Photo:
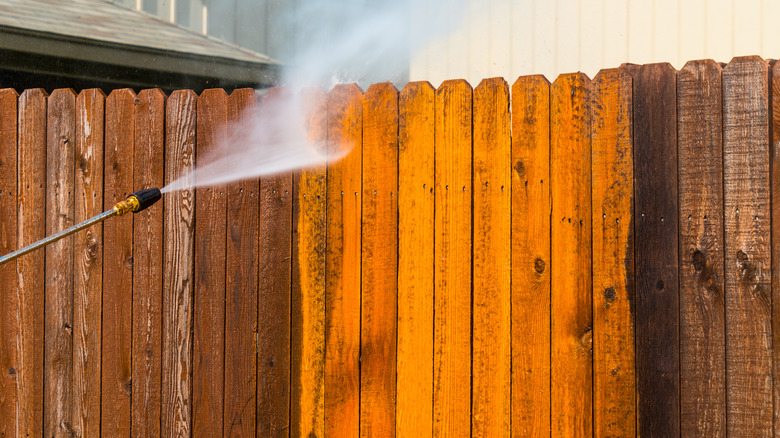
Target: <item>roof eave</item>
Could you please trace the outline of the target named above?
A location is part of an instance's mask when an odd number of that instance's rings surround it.
[[[38,31],[0,25],[0,49],[91,62],[107,64],[130,68],[141,68],[176,74],[207,77],[216,77],[234,82],[243,83],[274,84],[278,81],[281,64],[273,61],[262,61],[254,62],[227,58],[164,50],[148,47],[141,47]],[[16,60],[6,60],[2,62],[11,68]]]

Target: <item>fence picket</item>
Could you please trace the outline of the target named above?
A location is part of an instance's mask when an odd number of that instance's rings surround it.
[[[434,107],[435,89],[426,82],[409,83],[400,93],[399,100],[398,209],[398,295],[396,421],[396,436],[430,438],[432,433],[433,377],[433,299],[434,277],[433,267],[434,247]]]
[[[630,75],[618,69],[600,71],[592,83],[592,155],[593,287],[593,392],[594,436],[636,436],[636,404],[634,333],[633,243],[633,169],[631,107],[632,84]]]
[[[471,382],[471,344],[472,198],[472,88],[465,80],[444,81],[436,92],[435,111],[435,238],[434,366],[433,437],[464,437],[471,435],[471,385],[464,382]]]
[[[193,261],[195,191],[190,188],[168,193],[164,199],[164,243],[162,337],[162,407],[161,431],[163,435],[186,436],[191,435],[192,415],[192,347]],[[190,90],[174,91],[166,102],[165,119],[165,184],[169,183],[183,176],[191,184],[191,171],[195,165],[196,95]]]
[[[101,410],[102,273],[103,269],[103,224],[98,224],[74,235],[74,251],[73,255],[74,271],[73,346],[74,400],[73,425],[74,431],[83,436],[98,436],[100,432]],[[105,96],[99,89],[84,90],[77,96],[75,130],[75,186],[75,222],[80,222],[103,212],[103,180]]]
[[[118,437],[131,437],[132,361],[133,258],[133,217],[127,216],[103,222],[103,249],[102,342],[101,387],[102,393],[101,422],[102,430],[110,431]],[[126,198],[133,186],[133,163],[135,120],[133,115],[135,94],[131,89],[114,90],[105,101],[105,134],[102,206],[104,211]]]
[[[290,171],[279,175],[262,177],[260,182],[259,247],[258,329],[259,335],[257,382],[258,386],[257,401],[257,436],[284,437],[289,435],[291,382],[290,378],[291,340],[291,284],[293,179]],[[264,118],[275,117],[275,112],[292,104],[292,92],[283,88],[272,88],[263,95],[260,105],[260,116]]]
[[[19,319],[20,307],[20,292],[17,280],[16,262],[0,266],[0,283],[6,287],[0,299],[0,369],[8,372],[0,372],[0,436],[11,436],[16,433],[20,419],[17,410],[19,396],[16,382],[18,374],[16,370],[20,368],[20,352],[17,344],[20,334]],[[0,170],[0,221],[3,225],[0,229],[0,254],[5,254],[17,249],[17,179],[18,175],[17,164],[17,105],[18,95],[14,89],[0,89]]]
[[[473,376],[472,417],[472,436],[506,437],[510,436],[511,408],[511,194],[511,145],[508,83],[501,78],[485,79],[474,89],[473,98],[473,222],[473,297],[472,372]]]
[[[327,142],[329,151],[350,151],[347,156],[335,163],[328,163],[327,204],[327,269],[325,331],[325,436],[355,437],[359,432],[360,310],[361,288],[360,254],[361,246],[361,200],[362,196],[361,175],[362,139],[362,93],[356,85],[338,85],[328,94],[328,133]]]
[[[780,286],[775,286],[780,284],[780,269],[772,268],[772,321],[773,345],[773,382],[774,430],[775,434],[780,434],[780,353],[780,306],[773,303],[780,303]],[[780,140],[780,65],[776,60],[772,66],[771,83],[772,121],[771,145],[777,145]],[[773,218],[780,218],[780,148],[773,146],[770,153],[771,187],[771,214]],[[774,225],[771,228],[771,240],[772,252],[771,256],[773,260],[780,260],[780,226]]]
[[[390,83],[371,85],[363,98],[362,219],[362,256],[361,265],[362,279],[361,308],[360,435],[365,437],[380,436],[391,437],[395,436],[397,320],[398,202],[398,92]]]
[[[544,77],[536,75],[520,77],[512,86],[512,231],[511,279],[512,285],[512,436],[543,438],[550,436],[550,356],[551,352],[550,335],[550,214],[550,84]]]
[[[635,266],[636,310],[635,317],[638,433],[642,436],[679,436],[679,334],[678,267],[677,128],[676,87],[676,72],[668,63],[624,67],[633,77],[633,107],[635,234]]]
[[[725,237],[726,357],[726,401],[727,433],[756,437],[772,435],[772,390],[771,265],[770,230],[769,125],[768,65],[760,57],[739,57],[733,59],[723,70],[723,137]]]
[[[73,236],[69,236],[47,246],[45,250],[45,283],[46,287],[45,306],[47,310],[45,319],[44,412],[44,433],[48,436],[74,433],[73,426],[73,303],[74,296]],[[59,89],[54,91],[49,98],[47,113],[47,146],[46,211],[46,235],[56,233],[74,224],[75,158],[75,93],[69,89]]]
[[[723,201],[722,95],[720,66],[711,61],[690,61],[678,74],[677,91],[678,111],[679,185],[680,209],[680,409],[681,435],[686,436],[725,436],[726,427],[725,372],[725,339]]]
[[[225,382],[225,314],[226,254],[227,235],[226,228],[226,187],[220,186],[201,187],[196,190],[195,257],[193,336],[193,436],[222,436],[223,429]],[[196,157],[208,156],[214,157],[221,152],[217,148],[227,136],[227,95],[223,89],[206,90],[199,96],[197,106],[197,144]]]
[[[163,250],[166,237],[164,233],[164,205],[157,205],[133,216],[133,247],[132,258],[125,263],[131,263],[133,275],[132,330],[132,437],[153,437],[161,435],[162,346],[163,278]],[[165,95],[158,89],[140,91],[135,102],[134,114],[135,144],[133,159],[133,190],[164,186],[165,154]]]
[[[292,291],[291,302],[291,383],[290,436],[324,436],[325,390],[325,294],[327,278],[326,269],[326,208],[326,169],[306,169],[295,173],[293,181]],[[319,89],[307,89],[301,97],[308,138],[314,147],[325,145],[327,138],[327,95]]]
[[[583,73],[559,76],[551,86],[550,111],[551,139],[551,261],[551,415],[554,436],[584,437],[592,434],[592,334],[591,259],[591,113],[590,108],[591,82]]]
[[[19,293],[21,313],[18,345],[22,346],[19,353],[21,367],[16,370],[20,417],[18,427],[19,432],[36,437],[43,437],[44,379],[44,321],[45,251],[39,250],[21,257],[17,261],[18,281],[21,288]],[[47,94],[41,89],[31,89],[23,92],[19,99],[18,146],[18,202],[17,229],[19,247],[30,244],[46,236],[46,202],[47,160],[46,133]]]
[[[259,180],[255,178],[227,184],[227,265],[225,311],[225,336],[231,341],[225,343],[225,405],[224,436],[248,437],[255,435],[256,405],[257,341],[258,234]],[[253,89],[234,90],[228,98],[228,118],[233,128],[248,129],[253,125],[241,121],[257,119],[256,95]],[[244,156],[236,156],[235,160],[243,160]]]

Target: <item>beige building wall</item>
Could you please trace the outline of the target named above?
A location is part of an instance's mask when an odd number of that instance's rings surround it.
[[[708,58],[727,63],[734,56],[757,54],[767,58],[780,58],[780,0],[412,0],[411,23],[413,33],[432,19],[430,12],[433,4],[435,19],[447,21],[455,31],[419,47],[412,47],[408,79],[427,80],[436,85],[446,79],[465,78],[475,85],[483,78],[501,76],[511,80],[521,75],[543,74],[552,81],[561,73],[581,71],[592,77],[602,68],[616,67],[623,63],[669,62],[679,70],[687,60]],[[281,18],[309,0],[114,0],[119,3],[216,38],[285,61],[296,49],[295,29],[285,29]],[[400,81],[398,77],[376,79]],[[460,9],[454,4],[466,4]]]
[[[780,58],[780,27],[776,24],[780,14],[780,1],[772,0],[468,0],[469,6],[456,32],[433,43],[413,55],[410,71],[410,80],[429,80],[435,85],[448,78],[466,78],[475,86],[482,78],[500,76],[511,79],[521,75],[542,73],[551,81],[561,73],[581,71],[593,78],[600,68],[616,67],[625,62],[636,63],[669,62],[678,69],[691,59],[712,58],[720,62],[727,62],[734,56],[758,54],[766,58]]]

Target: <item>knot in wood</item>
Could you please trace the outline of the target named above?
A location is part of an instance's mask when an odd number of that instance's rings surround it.
[[[607,303],[611,303],[615,301],[616,299],[616,292],[614,288],[615,287],[609,287],[605,289],[604,293],[604,297]]]
[[[592,352],[593,340],[592,327],[587,327],[583,333],[580,337],[580,343],[583,348],[588,352]]]
[[[706,266],[706,258],[702,252],[698,250],[695,250],[692,256],[692,263],[696,272],[702,272]]]
[[[536,258],[534,264],[534,270],[538,273],[540,274],[544,272],[545,268],[545,263],[542,259],[538,258]]]

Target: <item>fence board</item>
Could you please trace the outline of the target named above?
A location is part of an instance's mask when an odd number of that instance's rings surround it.
[[[167,193],[164,200],[164,239],[162,345],[162,409],[161,430],[164,435],[189,436],[191,432],[192,418],[192,338],[193,271],[194,213],[194,189],[185,189],[180,191]],[[196,96],[190,89],[173,92],[166,103],[165,122],[165,180],[166,184],[186,175],[185,187],[192,183],[190,171],[195,167]]]
[[[472,216],[471,212],[472,194],[472,90],[469,84],[462,80],[443,82],[436,93],[435,110],[435,229],[434,352],[434,377],[433,436],[458,437],[471,436],[471,314]]]
[[[260,182],[259,249],[258,330],[259,334],[257,380],[257,436],[284,437],[289,435],[290,410],[291,308],[292,209],[293,201],[292,173],[288,172],[275,176],[262,177]],[[264,94],[260,104],[260,117],[265,118],[276,117],[277,112],[292,104],[293,95],[288,89],[274,88]]]
[[[365,437],[380,436],[395,437],[396,374],[398,274],[398,102],[398,92],[389,82],[372,86],[366,91],[363,101],[363,147],[362,172],[363,184],[362,207],[362,258],[361,262],[362,280],[360,362],[360,435]]]
[[[630,75],[618,69],[600,71],[592,83],[592,192],[593,328],[593,394],[594,436],[636,436],[636,388],[635,384],[633,256],[633,171],[631,107],[632,84]]]
[[[38,250],[17,259],[17,266],[21,314],[18,345],[21,346],[19,356],[21,367],[16,370],[19,406],[19,419],[18,430],[33,437],[43,437],[44,377],[44,315],[41,310],[44,306],[45,264],[44,259],[45,251]],[[32,243],[46,236],[45,214],[46,198],[45,182],[47,178],[46,153],[46,129],[47,95],[42,89],[25,90],[19,98],[18,147],[18,209],[17,222],[19,248]]]
[[[770,155],[771,183],[771,213],[773,218],[780,218],[780,148],[776,146],[780,140],[780,64],[775,61],[772,67],[771,81],[772,127],[772,134],[771,145],[773,145]],[[780,433],[780,354],[776,354],[780,351],[780,305],[774,305],[780,302],[780,287],[774,286],[772,290],[772,301],[773,364],[773,384],[774,428],[775,434]],[[780,228],[776,220],[771,227],[772,260],[780,260]],[[780,285],[780,269],[772,269],[772,285]]]
[[[757,437],[772,435],[772,347],[770,270],[771,266],[769,192],[769,113],[767,63],[758,57],[744,57],[733,59],[723,71],[723,137],[725,236],[726,336],[726,401],[728,434]]]
[[[99,436],[101,428],[101,367],[102,315],[103,225],[98,224],[74,235],[74,245],[73,262],[74,266],[73,363],[74,382],[73,419],[74,432],[82,436]],[[75,144],[75,160],[78,164],[75,169],[75,222],[80,222],[103,212],[103,177],[105,96],[99,89],[81,91],[77,97],[76,103]]]
[[[553,435],[568,436],[590,436],[592,429],[592,323],[591,300],[591,261],[589,256],[591,249],[591,157],[590,106],[591,84],[586,75],[580,73],[559,76],[551,88],[551,187],[551,262],[551,419],[553,426]]]
[[[17,410],[19,398],[17,386],[17,370],[20,366],[20,352],[17,344],[20,334],[19,317],[21,305],[16,273],[16,262],[10,262],[0,267],[0,284],[5,285],[5,291],[0,297],[0,436],[11,436],[16,433],[19,420]],[[17,249],[17,181],[18,174],[17,161],[17,105],[18,95],[14,89],[0,89],[0,225],[0,254],[6,254]]]
[[[162,345],[163,267],[163,250],[166,239],[163,227],[164,205],[158,205],[133,215],[133,240],[132,267],[133,271],[132,352],[132,437],[153,437],[161,435]],[[133,163],[133,190],[164,186],[165,94],[156,89],[140,91],[135,102],[134,114],[135,144]]]
[[[8,263],[0,268],[0,284],[6,285],[7,290],[0,299],[0,369],[8,372],[0,372],[0,436],[15,434],[17,421],[16,409],[18,397],[16,386],[15,370],[18,366],[18,351],[16,345],[19,332],[18,324],[19,292],[16,277],[16,263]],[[17,221],[16,214],[17,168],[17,104],[18,94],[12,89],[0,89],[0,170],[0,220],[3,224],[0,228],[0,253],[4,254],[15,250],[17,245],[16,238]]]
[[[643,436],[679,436],[679,366],[678,237],[676,104],[676,71],[668,64],[651,64],[642,66],[630,66],[626,68],[633,78],[634,175],[635,223],[635,268],[636,312],[635,317],[638,433]]]
[[[193,437],[222,437],[223,428],[225,372],[225,312],[227,227],[226,222],[226,190],[224,186],[210,186],[196,189],[195,249],[194,262],[195,269],[193,330]],[[197,156],[202,157],[207,154],[212,157],[220,155],[217,147],[227,134],[227,94],[221,89],[205,90],[199,97],[197,105]]]
[[[361,233],[361,189],[362,93],[356,85],[339,85],[328,94],[328,137],[327,142],[329,151],[350,151],[347,156],[335,163],[329,163],[327,170],[327,264],[325,328],[325,436],[355,437],[359,432],[359,381],[361,272],[360,267]]]
[[[46,288],[45,305],[46,313],[44,333],[45,344],[44,385],[44,433],[48,436],[64,436],[73,433],[73,300],[74,294],[73,271],[73,237],[69,236],[47,246],[45,250],[45,282]],[[74,224],[75,134],[75,93],[69,89],[54,90],[49,98],[47,115],[46,235],[58,232]]]
[[[293,183],[292,289],[291,306],[291,381],[290,436],[324,436],[325,336],[326,240],[326,169],[306,169],[295,173]],[[327,95],[319,89],[309,89],[301,97],[308,138],[315,145],[325,144],[327,137]]]
[[[399,94],[398,211],[398,289],[396,423],[396,436],[430,438],[432,433],[433,377],[433,303],[434,274],[433,270],[434,244],[434,105],[435,91],[431,84],[424,82],[409,83]]]
[[[227,185],[227,270],[225,316],[225,335],[228,340],[225,344],[225,405],[224,436],[246,437],[255,435],[256,405],[257,341],[258,234],[259,180],[255,178]],[[228,120],[247,129],[251,125],[241,124],[240,120],[256,118],[256,96],[253,89],[242,89],[233,91],[228,100]],[[237,160],[245,159],[238,155]]]
[[[521,76],[512,86],[512,231],[511,281],[512,285],[512,432],[515,437],[549,437],[551,432],[550,411],[550,227],[550,85],[544,76]]]
[[[677,76],[680,217],[680,409],[681,435],[686,436],[725,436],[726,428],[725,371],[725,344],[723,200],[722,111],[721,68],[715,61],[689,61]]]
[[[101,386],[102,395],[101,416],[101,430],[119,437],[131,437],[132,355],[133,263],[133,217],[127,216],[103,222],[103,241],[110,244],[103,246],[102,341]],[[128,192],[133,186],[133,163],[135,122],[133,113],[135,94],[131,89],[112,91],[105,103],[105,133],[102,208],[106,211],[127,197]]]
[[[474,188],[473,213],[473,328],[472,363],[473,385],[472,410],[472,436],[508,437],[510,433],[511,411],[511,192],[511,146],[508,84],[502,78],[484,79],[473,91],[473,184]]]

